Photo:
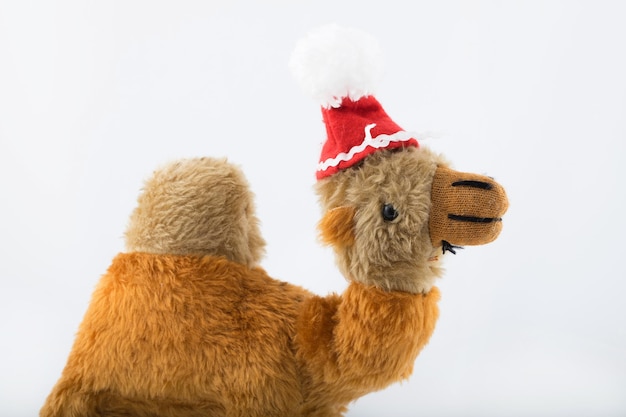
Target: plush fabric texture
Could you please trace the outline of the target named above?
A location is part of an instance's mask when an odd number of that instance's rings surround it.
[[[330,210],[326,213],[318,224],[318,228],[320,232],[320,237],[323,243],[339,247],[348,247],[353,245],[355,237],[354,228],[354,224],[355,208],[349,206],[345,207],[337,207]]]
[[[254,198],[244,175],[239,168],[225,159],[209,158],[193,158],[175,161],[156,170],[146,182],[136,208],[132,214],[126,232],[126,248],[129,253],[135,251],[164,254],[207,254],[219,256],[250,266],[258,264],[264,252],[265,242],[260,233],[259,222],[254,211]]]
[[[410,147],[375,152],[357,164],[317,183],[317,189],[325,213],[319,225],[322,241],[334,246],[339,267],[351,283],[342,295],[317,296],[304,289],[269,277],[257,264],[263,248],[251,194],[241,171],[224,160],[205,158],[185,160],[164,166],[148,181],[132,215],[126,236],[129,253],[119,254],[99,282],[77,334],[65,368],[41,410],[40,417],[215,416],[342,416],[351,401],[410,376],[417,355],[429,339],[437,321],[439,292],[432,284],[441,271],[436,253],[442,249],[431,242],[432,212],[469,205],[471,212],[452,211],[468,217],[483,215],[481,202],[488,191],[498,191],[492,201],[506,202],[499,186],[480,177],[448,170],[440,157],[423,148]],[[455,204],[443,204],[435,196],[453,193]],[[386,216],[383,207],[391,206],[394,216]]]
[[[407,378],[411,374],[416,356],[428,341],[433,331],[438,315],[439,292],[435,287],[426,295],[418,295],[400,292],[390,292],[352,282],[341,298],[334,296],[324,298],[314,297],[306,304],[298,320],[296,340],[298,358],[312,371],[307,372],[304,387],[309,393],[302,409],[302,415],[327,416],[341,415],[348,403],[369,392],[383,388],[394,382]]]
[[[430,214],[429,231],[433,245],[441,245],[444,240],[453,245],[479,245],[489,243],[496,239],[502,228],[502,218],[508,207],[508,199],[502,186],[489,177],[476,174],[459,172],[445,167],[439,167],[436,171],[433,179],[431,195],[433,209]]]
[[[322,236],[331,236],[326,241],[333,242],[331,230],[350,230],[354,233],[353,244],[333,245],[338,266],[347,279],[378,287],[385,290],[395,290],[413,293],[427,293],[441,273],[440,260],[441,248],[433,246],[429,234],[429,218],[431,207],[431,190],[432,180],[438,165],[444,163],[440,157],[425,148],[410,147],[396,150],[380,150],[365,158],[361,164],[319,181],[316,187],[324,213],[330,213],[339,207],[352,207],[354,215],[351,223],[328,226],[329,220],[320,224]],[[400,215],[393,221],[383,220],[382,211],[384,204],[392,204]]]
[[[81,325],[64,371],[41,411],[41,417],[130,416],[341,416],[350,401],[409,376],[416,356],[431,336],[437,317],[438,292],[435,287],[427,295],[385,291],[353,282],[343,295],[316,296],[299,287],[272,279],[261,268],[250,268],[222,257],[128,253],[118,255],[99,283]]]

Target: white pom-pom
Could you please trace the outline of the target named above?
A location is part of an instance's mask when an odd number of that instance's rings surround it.
[[[325,107],[339,107],[343,98],[347,97],[355,101],[364,96],[372,95],[382,76],[383,72],[382,54],[377,40],[364,32],[350,28],[345,28],[335,24],[331,24],[320,28],[298,42],[290,59],[289,66],[294,76],[305,92],[318,101]]]

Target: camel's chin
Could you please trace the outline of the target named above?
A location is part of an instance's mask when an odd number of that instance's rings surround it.
[[[430,254],[430,255],[427,259],[428,262],[430,267],[437,266],[442,260],[444,256],[443,246],[438,246],[433,248]]]

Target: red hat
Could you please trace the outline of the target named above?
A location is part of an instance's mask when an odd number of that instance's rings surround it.
[[[376,99],[371,93],[382,72],[382,66],[377,41],[366,34],[353,29],[342,28],[336,25],[331,25],[319,29],[298,43],[290,61],[290,66],[294,74],[304,88],[315,98],[321,101],[323,119],[326,126],[327,138],[323,145],[316,175],[318,180],[325,178],[351,166],[380,149],[391,149],[409,146],[419,146],[418,142],[411,133],[405,131],[390,118]]]
[[[367,96],[354,101],[349,98],[344,98],[339,108],[322,108],[323,118],[326,126],[327,138],[323,145],[321,155],[316,174],[318,180],[326,177],[355,164],[379,149],[391,149],[409,146],[419,146],[417,140],[412,135],[401,128],[389,117],[380,104],[373,96]]]

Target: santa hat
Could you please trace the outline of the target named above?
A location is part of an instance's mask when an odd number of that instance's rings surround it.
[[[305,91],[320,102],[327,133],[327,138],[323,145],[316,175],[317,179],[322,179],[356,164],[379,149],[391,149],[410,146],[419,146],[417,141],[411,133],[405,131],[390,118],[372,94],[383,72],[381,54],[377,41],[367,34],[354,29],[344,28],[333,24],[319,29],[298,42],[290,61],[290,69]]]

